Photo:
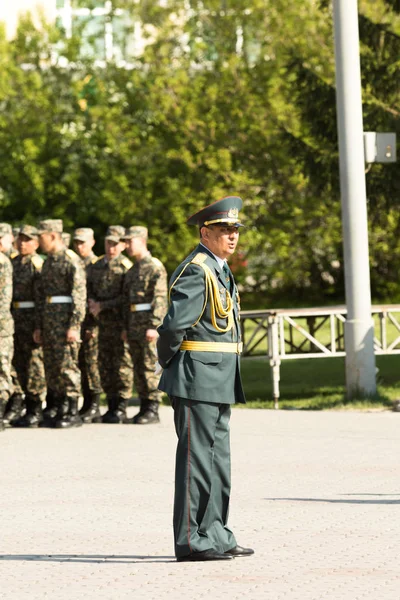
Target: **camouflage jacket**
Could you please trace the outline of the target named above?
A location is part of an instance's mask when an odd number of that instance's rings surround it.
[[[0,252],[0,337],[5,337],[13,335],[14,329],[14,324],[11,313],[11,307],[13,283],[12,268],[11,261],[4,253]]]
[[[40,294],[41,272],[44,260],[38,254],[35,253],[23,256],[19,254],[12,259],[13,273],[13,303],[30,301],[37,305],[40,300]],[[20,308],[13,306],[12,314],[16,325],[27,326],[28,329],[33,329],[35,320],[35,308]]]
[[[42,269],[40,298],[36,313],[36,326],[42,329],[43,318],[56,318],[57,313],[62,313],[64,316],[66,311],[70,314],[69,325],[70,328],[79,328],[84,318],[86,310],[86,275],[80,259],[76,253],[69,249],[64,249],[53,254],[49,254]],[[63,296],[72,297],[72,304],[62,303],[49,303],[48,298],[53,296]]]
[[[88,276],[88,298],[101,303],[101,311],[99,315],[99,322],[121,322],[122,316],[121,312],[122,302],[122,293],[125,275],[133,265],[125,255],[120,255],[110,261],[104,256],[98,259],[90,268]]]
[[[82,258],[81,256],[81,262],[84,267],[86,272],[87,284],[88,284],[90,277],[90,272],[92,265],[97,262],[98,258],[93,252],[89,256]],[[90,329],[97,327],[98,323],[94,316],[90,314],[88,310],[86,310],[85,318],[82,326],[85,330]]]
[[[167,274],[164,266],[158,259],[153,257],[149,252],[142,260],[135,262],[132,268],[127,274],[125,278],[123,290],[123,306],[122,304],[124,325],[127,330],[131,324],[132,326],[139,322],[149,328],[157,328],[161,323],[167,311],[167,303],[168,289]],[[151,304],[151,310],[136,312],[131,310],[131,306],[144,303]]]

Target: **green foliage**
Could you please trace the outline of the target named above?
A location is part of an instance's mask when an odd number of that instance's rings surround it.
[[[67,40],[59,30],[43,24],[37,29],[28,15],[21,20],[16,38],[9,42],[0,31],[0,165],[0,219],[12,222],[31,221],[51,216],[64,218],[66,227],[92,226],[100,239],[109,223],[148,225],[154,254],[164,260],[170,272],[197,240],[197,230],[186,227],[186,217],[203,205],[231,192],[244,197],[247,230],[242,234],[236,271],[244,292],[244,307],[343,301],[343,269],[335,106],[333,34],[330,3],[313,1],[253,0],[141,2],[117,0],[112,8],[126,10],[133,21],[140,21],[147,44],[143,54],[132,58],[127,68],[112,60],[102,68],[86,50],[91,40],[85,39],[85,23]],[[398,107],[400,11],[397,1],[360,0],[360,21],[365,130],[398,131]],[[400,294],[397,275],[400,267],[397,165],[374,165],[367,176],[373,294],[375,300],[398,301]]]

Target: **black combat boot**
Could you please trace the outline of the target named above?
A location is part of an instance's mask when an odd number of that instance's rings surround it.
[[[102,423],[110,423],[110,419],[113,415],[116,408],[117,396],[113,394],[107,394],[107,403],[108,409],[106,413],[102,416]]]
[[[43,419],[39,425],[41,427],[54,427],[58,411],[58,405],[60,402],[60,400],[52,390],[48,389],[46,396],[46,406],[42,414]]]
[[[79,409],[79,414],[83,417],[84,414],[90,409],[91,403],[91,398],[89,392],[84,392],[83,397],[84,399],[83,404],[80,410]]]
[[[4,426],[11,426],[21,417],[23,409],[23,404],[24,398],[22,394],[13,394],[9,399],[6,406],[3,418],[3,422]]]
[[[159,423],[160,421],[158,412],[159,408],[159,402],[153,401],[147,401],[143,406],[143,411],[141,410],[137,416],[133,418],[133,422],[136,424],[150,424]]]
[[[39,395],[32,395],[28,394],[26,398],[26,414],[13,423],[13,426],[19,428],[36,428],[42,424],[43,420],[42,408],[42,404],[41,399]]]
[[[115,406],[114,410],[110,415],[106,423],[115,424],[120,424],[126,422],[126,416],[127,400],[117,395],[115,402]]]
[[[79,414],[78,409],[78,400],[70,397],[66,397],[64,401],[62,402],[55,425],[56,428],[68,428],[80,426],[82,425],[82,420]]]
[[[141,399],[140,400],[140,407],[139,411],[133,418],[126,421],[127,423],[131,423],[136,424],[139,417],[141,417],[144,413],[146,409],[148,401]]]
[[[100,406],[100,394],[93,393],[90,397],[90,402],[88,402],[85,412],[83,409],[85,407],[85,403],[79,413],[84,423],[101,423],[102,419],[99,406]]]
[[[5,402],[0,398],[0,431],[3,431],[4,429],[3,417],[4,411]]]

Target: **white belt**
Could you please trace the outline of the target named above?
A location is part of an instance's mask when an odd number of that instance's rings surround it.
[[[131,312],[144,311],[151,310],[151,303],[141,303],[137,304],[131,304],[130,306],[130,310]]]
[[[14,301],[12,304],[13,308],[18,309],[30,308],[34,308],[35,307],[35,303],[32,301]]]
[[[56,303],[61,303],[72,304],[72,297],[70,296],[47,296],[46,299],[46,303],[51,303],[49,304]]]

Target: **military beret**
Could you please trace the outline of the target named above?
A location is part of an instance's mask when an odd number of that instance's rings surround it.
[[[22,226],[19,230],[19,234],[17,235],[23,235],[31,239],[37,239],[38,237],[38,231],[36,227],[27,224]]]
[[[107,230],[105,239],[108,240],[119,243],[125,234],[125,228],[121,226],[117,225],[112,225],[114,226],[109,226]]]
[[[132,226],[128,228],[127,227],[125,234],[122,239],[126,239],[124,240],[135,238],[133,237],[138,237],[147,239],[148,235],[148,230],[146,227],[142,226]]]
[[[241,198],[236,196],[227,196],[205,207],[187,219],[187,223],[192,225],[205,226],[213,224],[225,224],[238,227],[242,226],[239,217],[239,210],[243,207],[243,202]]]
[[[94,233],[93,229],[89,228],[79,228],[74,231],[73,241],[79,241],[83,242],[92,241],[94,238]]]
[[[6,223],[0,223],[0,237],[10,234],[12,235],[12,228],[10,224]]]
[[[46,220],[40,221],[38,228],[38,234],[40,235],[43,233],[63,233],[63,221],[60,219],[48,219]]]

